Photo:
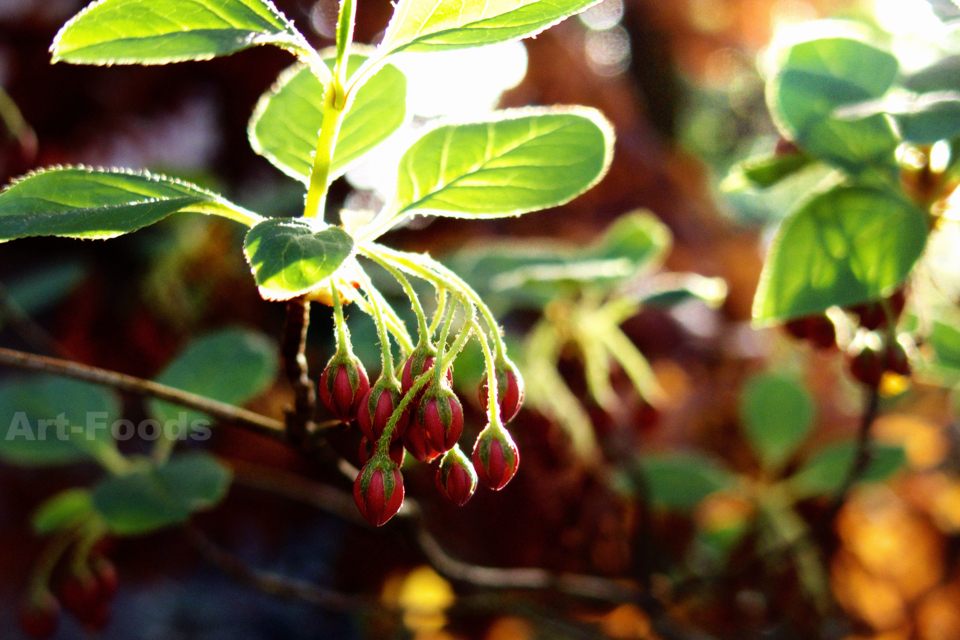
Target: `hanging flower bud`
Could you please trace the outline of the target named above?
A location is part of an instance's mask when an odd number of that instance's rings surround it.
[[[335,417],[343,422],[349,422],[356,417],[362,400],[369,390],[369,381],[363,365],[356,357],[349,353],[345,354],[337,353],[329,362],[322,374],[319,383],[319,396],[324,405],[333,413]]]
[[[513,419],[521,407],[525,396],[525,389],[522,377],[514,364],[505,358],[495,362],[495,372],[497,383],[497,393],[501,422],[506,423]],[[478,395],[481,407],[486,410],[488,403],[488,377],[484,375],[479,388]]]
[[[376,451],[376,443],[365,437],[361,440],[359,448],[359,457],[361,466],[366,465],[373,457]],[[398,467],[402,465],[405,455],[405,451],[401,440],[397,439],[390,443],[389,452],[389,457]]]
[[[417,347],[407,360],[402,371],[401,378],[401,388],[404,395],[412,388],[413,384],[424,372],[429,370],[434,365],[436,352],[431,353],[424,348]],[[453,377],[452,366],[447,368],[446,382],[448,386],[452,385]]]
[[[478,475],[479,481],[492,490],[500,490],[509,482],[516,473],[519,463],[519,452],[510,434],[503,428],[495,429],[488,425],[479,435],[474,448],[472,456],[473,465]]]
[[[435,451],[445,452],[451,449],[457,442],[462,434],[463,428],[463,414],[460,402],[455,393],[449,389],[439,385],[430,385],[419,405],[417,418],[424,430],[426,441]]]
[[[27,637],[40,640],[54,636],[59,625],[60,615],[60,603],[51,593],[46,592],[37,598],[26,601],[22,604],[18,613],[18,620],[20,628]]]
[[[89,571],[82,575],[70,575],[64,580],[59,589],[59,597],[64,609],[70,613],[89,631],[95,631],[105,628],[111,617],[111,596],[102,592],[98,576]]]
[[[419,461],[425,463],[429,463],[438,457],[442,452],[438,451],[427,442],[426,435],[423,425],[419,421],[415,411],[411,420],[401,440],[405,448]]]
[[[397,512],[402,504],[404,495],[402,476],[396,464],[391,460],[384,458],[375,458],[365,465],[356,479],[353,492],[356,504],[362,515],[373,525],[377,527],[381,526],[391,519]]]
[[[477,486],[478,478],[476,473],[470,462],[456,445],[444,455],[437,472],[436,481],[437,486],[441,493],[457,506],[464,506],[473,495]]]
[[[400,386],[396,379],[391,377],[382,376],[377,382],[361,400],[357,417],[358,425],[366,438],[374,442],[379,440],[388,422],[402,399]],[[409,422],[410,410],[405,410],[399,417],[391,436],[392,440],[401,437]]]

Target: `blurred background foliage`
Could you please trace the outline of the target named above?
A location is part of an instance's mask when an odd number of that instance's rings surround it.
[[[504,320],[512,350],[527,377],[528,403],[511,427],[524,459],[518,476],[501,494],[480,493],[462,510],[440,501],[427,466],[405,468],[408,494],[420,499],[428,528],[452,556],[481,566],[546,568],[636,582],[657,595],[673,618],[719,638],[858,638],[935,640],[960,637],[960,442],[953,389],[960,366],[960,326],[948,320],[936,325],[939,360],[914,381],[885,388],[874,433],[881,444],[861,484],[833,520],[829,497],[842,487],[862,409],[860,388],[850,379],[838,350],[812,350],[778,330],[751,327],[750,311],[771,229],[822,176],[803,176],[763,192],[726,189],[722,181],[736,162],[774,150],[778,137],[765,105],[762,52],[783,28],[821,17],[847,17],[879,28],[907,72],[945,54],[941,15],[954,7],[949,0],[605,0],[581,16],[494,55],[461,52],[446,65],[409,65],[412,124],[397,140],[433,115],[537,104],[582,104],[600,108],[616,127],[617,145],[612,170],[600,185],[562,208],[494,221],[421,220],[388,236],[386,243],[438,256],[474,284]],[[380,598],[391,614],[354,616],[266,596],[230,580],[202,561],[177,529],[120,542],[113,553],[122,575],[115,616],[102,638],[384,638],[518,640],[538,638],[656,638],[649,610],[544,592],[485,591],[444,579],[395,527],[375,532],[239,482],[219,508],[195,519],[211,535],[251,564],[341,590]],[[48,46],[60,25],[82,7],[84,0],[0,0],[0,115],[7,130],[0,146],[0,177],[4,182],[35,167],[62,164],[143,167],[187,178],[266,215],[298,215],[304,190],[250,150],[245,127],[257,100],[291,59],[264,47],[211,61],[158,67],[99,68],[49,64]],[[0,343],[154,379],[193,340],[228,326],[279,336],[283,308],[260,300],[241,255],[239,229],[218,219],[175,216],[154,227],[107,243],[30,238],[0,249]],[[0,469],[0,637],[17,637],[13,610],[41,541],[30,532],[30,514],[43,499],[66,487],[90,483],[94,471],[83,464],[55,472],[2,465]],[[329,481],[331,476],[277,445],[226,425],[217,427],[208,448],[240,470],[264,469]],[[927,289],[954,308],[960,295],[955,226],[933,237],[908,317],[921,315]],[[352,209],[375,208],[391,183],[377,165],[369,162],[335,184],[330,199]],[[317,46],[332,43],[335,1],[276,1]],[[473,398],[481,366],[469,351],[457,364],[470,430],[482,427],[482,413]],[[374,42],[391,14],[388,0],[370,0],[359,5],[357,40]],[[316,372],[332,353],[331,322],[318,306],[311,332],[310,361]],[[248,407],[278,418],[293,395],[284,380],[275,380]],[[350,318],[358,356],[374,363],[377,351],[373,323],[355,312]],[[342,455],[355,461],[359,436],[345,431],[331,439]],[[135,422],[160,409],[127,400],[121,410]],[[463,65],[498,67],[498,82],[484,84]],[[443,93],[419,93],[418,78],[438,76]],[[81,628],[67,624],[59,637],[83,637]]]

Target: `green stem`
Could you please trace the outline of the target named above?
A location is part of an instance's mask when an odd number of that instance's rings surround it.
[[[485,336],[480,332],[480,328],[478,324],[475,320],[471,320],[471,325],[476,329],[481,347],[483,352],[486,368],[488,391],[488,403],[487,410],[490,423],[492,428],[499,431],[503,429],[499,413],[498,392],[495,363]]]
[[[397,280],[410,300],[413,309],[417,317],[420,336],[418,342],[422,344],[429,341],[432,331],[428,326],[423,308],[416,293],[408,279],[397,269],[392,266],[389,262],[377,254],[371,251],[365,251],[361,248],[364,255],[375,262]]]
[[[434,367],[437,384],[442,380],[446,370],[446,364],[444,358],[447,346],[447,340],[449,331],[457,306],[456,301],[445,310],[443,323],[437,347],[438,349]]]
[[[335,280],[331,277],[331,293],[334,309],[337,334],[337,353],[350,353],[350,345],[349,336],[342,308],[339,292]]]
[[[437,288],[438,305],[433,318],[428,329],[429,335],[432,336],[436,330],[444,313],[445,306],[447,302],[447,292],[445,288]]]
[[[382,360],[382,374],[389,380],[395,380],[393,357],[391,349],[387,327],[378,301],[374,294],[374,288],[372,282],[366,272],[358,268],[357,273],[361,281],[361,285],[367,293],[374,316],[377,331],[381,342]]]
[[[42,551],[34,567],[31,577],[29,596],[32,600],[39,601],[42,595],[49,592],[49,583],[56,566],[76,537],[76,529],[70,529],[58,533]]]
[[[303,217],[323,219],[330,172],[339,132],[346,110],[346,103],[336,77],[326,84],[324,97],[323,120],[316,149]]]
[[[413,383],[409,391],[406,393],[398,404],[385,427],[377,444],[377,455],[389,456],[389,446],[392,439],[392,434],[400,417],[406,410],[409,405],[417,396],[422,388],[433,379],[433,370],[422,373]]]
[[[385,246],[370,242],[368,246],[361,249],[365,255],[369,255],[373,260],[375,255],[435,284],[435,286],[442,286],[462,294],[470,301],[474,303],[481,312],[493,338],[498,359],[504,359],[506,350],[499,327],[492,313],[477,293],[457,275],[441,264],[424,255],[418,255],[416,260],[410,258],[410,254],[393,250]],[[426,265],[420,264],[417,260],[423,260]]]
[[[347,79],[347,62],[349,58],[348,51],[353,41],[356,10],[356,0],[341,0],[336,36],[336,45],[337,55],[334,76],[337,90],[335,104],[343,110],[346,100],[345,88]]]
[[[475,320],[475,307],[472,305],[464,305],[466,311],[468,315],[459,334],[443,359],[443,366],[445,370],[452,364],[467,341],[476,330],[477,332]],[[478,333],[478,339],[485,340],[485,336],[481,333]]]

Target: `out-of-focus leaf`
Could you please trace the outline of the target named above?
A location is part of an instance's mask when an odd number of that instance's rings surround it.
[[[925,342],[932,347],[936,357],[936,363],[941,366],[960,371],[960,331],[955,327],[943,322],[935,321]]]
[[[750,187],[763,189],[774,185],[813,163],[813,158],[803,153],[791,153],[783,155],[773,155],[750,158],[735,165],[730,171],[722,186],[724,190],[731,191],[746,187]]]
[[[30,315],[41,312],[57,303],[70,293],[86,274],[86,269],[78,262],[65,262],[38,268],[21,277],[6,284],[7,293],[12,302],[25,314]],[[11,318],[0,317],[0,326]]]
[[[772,471],[779,470],[792,456],[813,427],[814,404],[806,390],[794,380],[782,376],[770,374],[761,374],[752,378],[745,387],[740,402],[740,416],[748,441],[766,468]]]
[[[39,535],[50,534],[73,525],[94,513],[94,509],[90,490],[79,488],[72,488],[61,492],[46,500],[35,512],[32,521],[34,531]]]
[[[754,302],[753,315],[759,321],[784,320],[819,313],[834,305],[847,306],[878,298],[897,286],[909,273],[924,249],[928,229],[924,213],[911,203],[889,191],[863,187],[840,186],[812,198],[781,226],[768,254]]]
[[[167,464],[159,468],[146,468],[124,475],[110,477],[100,482],[93,491],[93,504],[116,535],[137,535],[151,532],[161,528],[186,521],[192,513],[213,507],[225,496],[232,479],[230,470],[210,455],[202,452],[192,452],[172,457]]]
[[[946,23],[951,23],[960,20],[960,8],[954,0],[927,0],[936,16],[942,21]]]
[[[261,97],[249,124],[248,133],[252,147],[286,174],[308,185],[319,134],[323,121],[323,85],[307,66],[299,64],[284,71],[270,90]],[[352,162],[383,141],[404,122],[406,114],[406,79],[403,73],[393,65],[387,64],[359,89],[341,125],[331,169],[331,180],[343,174]],[[367,57],[363,55],[351,54],[348,65],[348,73],[352,74]],[[329,56],[324,60],[331,68],[335,58]]]
[[[312,219],[292,218],[274,218],[259,223],[248,232],[244,244],[244,253],[251,267],[260,292],[265,299],[279,301],[291,299],[309,292],[335,272],[352,253],[355,247],[353,238],[342,229]]]
[[[793,45],[784,57],[781,68],[768,85],[769,100],[779,127],[807,153],[857,173],[867,165],[894,166],[894,150],[900,142],[888,120],[880,113],[854,121],[838,118],[834,112],[841,107],[879,98],[887,92],[898,72],[898,61],[892,54],[855,37],[824,37],[805,41]]]
[[[827,446],[818,452],[793,476],[788,481],[792,491],[799,499],[836,494],[842,486],[854,462],[856,455],[856,442],[848,441]],[[871,459],[865,471],[859,479],[863,482],[879,482],[887,479],[906,464],[906,456],[902,447],[882,444],[875,444],[871,449]]]
[[[719,307],[727,297],[727,284],[722,278],[708,277],[693,273],[679,273],[669,272],[656,275],[644,281],[639,289],[631,292],[643,306],[657,308],[670,308],[692,300],[700,300],[712,307]]]
[[[906,89],[918,93],[952,90],[960,90],[960,55],[951,55],[937,61],[926,67],[905,75],[901,82]],[[943,0],[947,3],[952,0]]]
[[[240,405],[264,392],[276,377],[278,366],[277,346],[262,333],[241,329],[226,329],[195,340],[169,364],[157,378],[157,382],[228,404]],[[206,414],[157,400],[150,400],[148,407],[152,416],[163,424],[172,421],[182,424],[184,432],[198,420],[211,420]]]
[[[88,459],[103,448],[116,448],[109,426],[120,417],[120,402],[115,393],[102,387],[70,379],[51,376],[40,376],[32,378],[14,380],[9,379],[0,385],[0,458],[15,465],[38,466],[62,464]]]
[[[721,466],[715,458],[695,453],[669,453],[643,457],[638,463],[650,500],[661,508],[682,511],[688,511],[694,508],[708,495],[734,486],[736,479],[732,473]]]
[[[161,64],[189,60],[203,60],[232,53],[261,44],[290,45],[295,32],[270,1],[258,0],[100,0],[91,4],[65,24],[56,37],[51,48],[54,62],[62,61],[80,64]]]

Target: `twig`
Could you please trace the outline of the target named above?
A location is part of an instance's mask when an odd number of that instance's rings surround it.
[[[191,525],[185,529],[191,545],[209,562],[237,581],[272,595],[301,600],[329,610],[344,611],[356,611],[370,608],[376,604],[342,594],[333,590],[323,588],[307,581],[253,568],[215,543],[203,532]]]
[[[309,376],[309,369],[305,353],[307,335],[310,319],[310,302],[302,298],[288,301],[286,309],[286,321],[283,331],[281,348],[285,373],[295,393],[294,409],[286,412],[286,432],[288,441],[301,451],[306,448],[308,434],[314,430],[314,416],[316,409],[316,394],[314,385]]]
[[[492,589],[550,590],[572,596],[619,604],[632,603],[644,610],[650,617],[656,631],[665,640],[711,640],[711,637],[697,630],[682,629],[667,614],[662,604],[649,594],[638,588],[605,578],[580,574],[564,573],[559,574],[536,568],[498,568],[475,565],[461,561],[447,554],[425,526],[419,505],[414,499],[407,498],[397,517],[411,520],[413,536],[430,564],[440,573],[453,580]],[[235,466],[237,482],[271,491],[297,501],[314,506],[353,522],[359,522],[352,498],[347,492],[307,480],[286,472],[247,464]]]
[[[135,395],[155,398],[206,413],[218,419],[282,441],[284,425],[278,421],[263,415],[151,381],[116,372],[56,358],[51,358],[0,347],[0,365],[53,374],[106,386]]]
[[[860,480],[867,469],[872,458],[871,446],[872,436],[872,428],[877,416],[879,407],[879,392],[877,387],[870,387],[867,392],[858,435],[855,457],[842,485],[834,497],[829,508],[824,517],[824,525],[830,525],[844,505],[853,486]]]

